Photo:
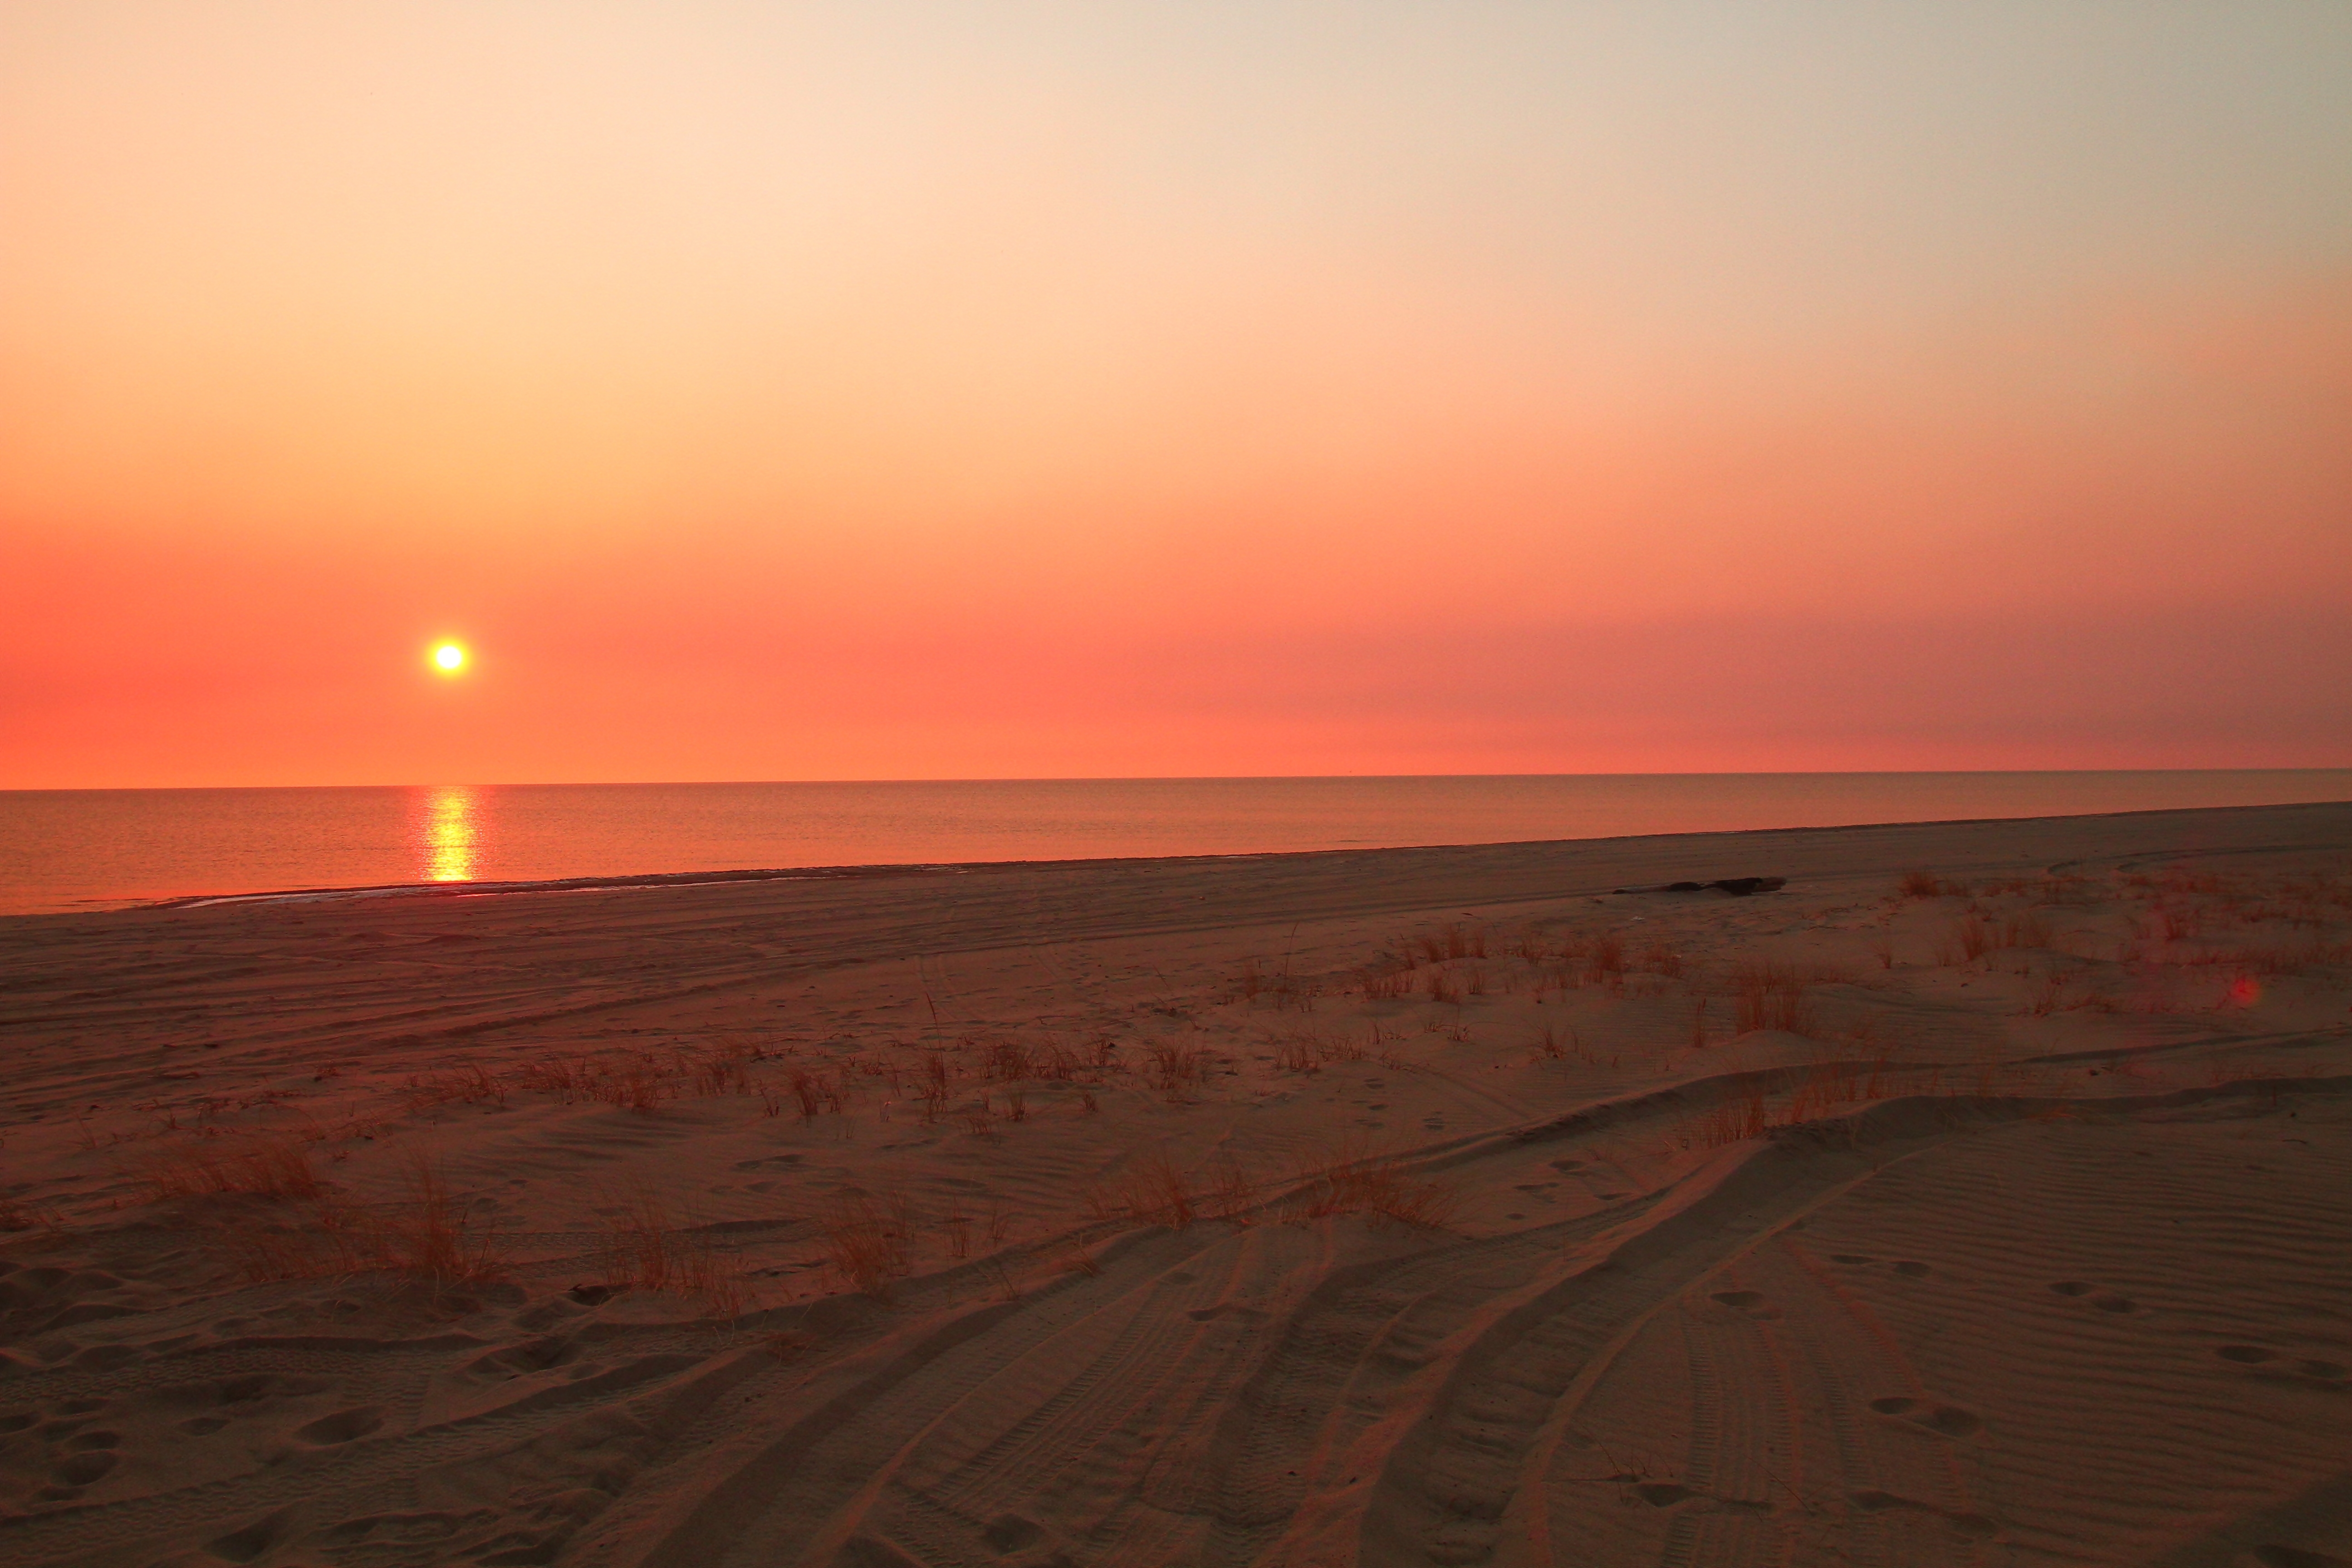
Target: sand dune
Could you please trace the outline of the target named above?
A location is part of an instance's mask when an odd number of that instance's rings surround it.
[[[2314,1568],[2352,1561],[2352,805],[1340,854],[951,868],[882,877],[207,906],[0,921],[0,1024],[7,1055],[0,1220],[0,1561],[31,1563],[1163,1564],[2148,1563]],[[1612,892],[1748,874],[1789,877],[1774,894]]]

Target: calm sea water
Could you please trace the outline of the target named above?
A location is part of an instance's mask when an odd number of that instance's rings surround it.
[[[61,910],[199,894],[820,866],[1206,854],[1466,843],[2352,799],[2352,769],[2308,771],[1717,774],[651,784],[0,792],[0,913]]]

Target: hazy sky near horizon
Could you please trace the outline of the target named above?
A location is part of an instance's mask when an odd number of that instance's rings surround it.
[[[1489,0],[431,4],[16,0],[0,33],[0,787],[307,783],[2352,763],[2352,12],[2341,4],[1530,4]],[[454,636],[477,656],[460,679],[432,674],[425,650]]]

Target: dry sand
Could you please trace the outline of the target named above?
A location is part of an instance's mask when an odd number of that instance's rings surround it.
[[[0,1146],[0,1560],[9,1563],[1332,1564],[2167,1563],[2303,1568],[2352,1562],[2352,805],[1224,859],[1066,864],[656,889],[261,903],[0,921],[5,1144]],[[1779,894],[1612,894],[1616,886],[1757,873],[1790,878]]]

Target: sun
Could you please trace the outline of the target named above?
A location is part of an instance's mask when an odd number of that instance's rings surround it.
[[[464,667],[467,659],[467,651],[459,645],[453,642],[439,644],[432,652],[431,660],[443,673],[455,674]]]

